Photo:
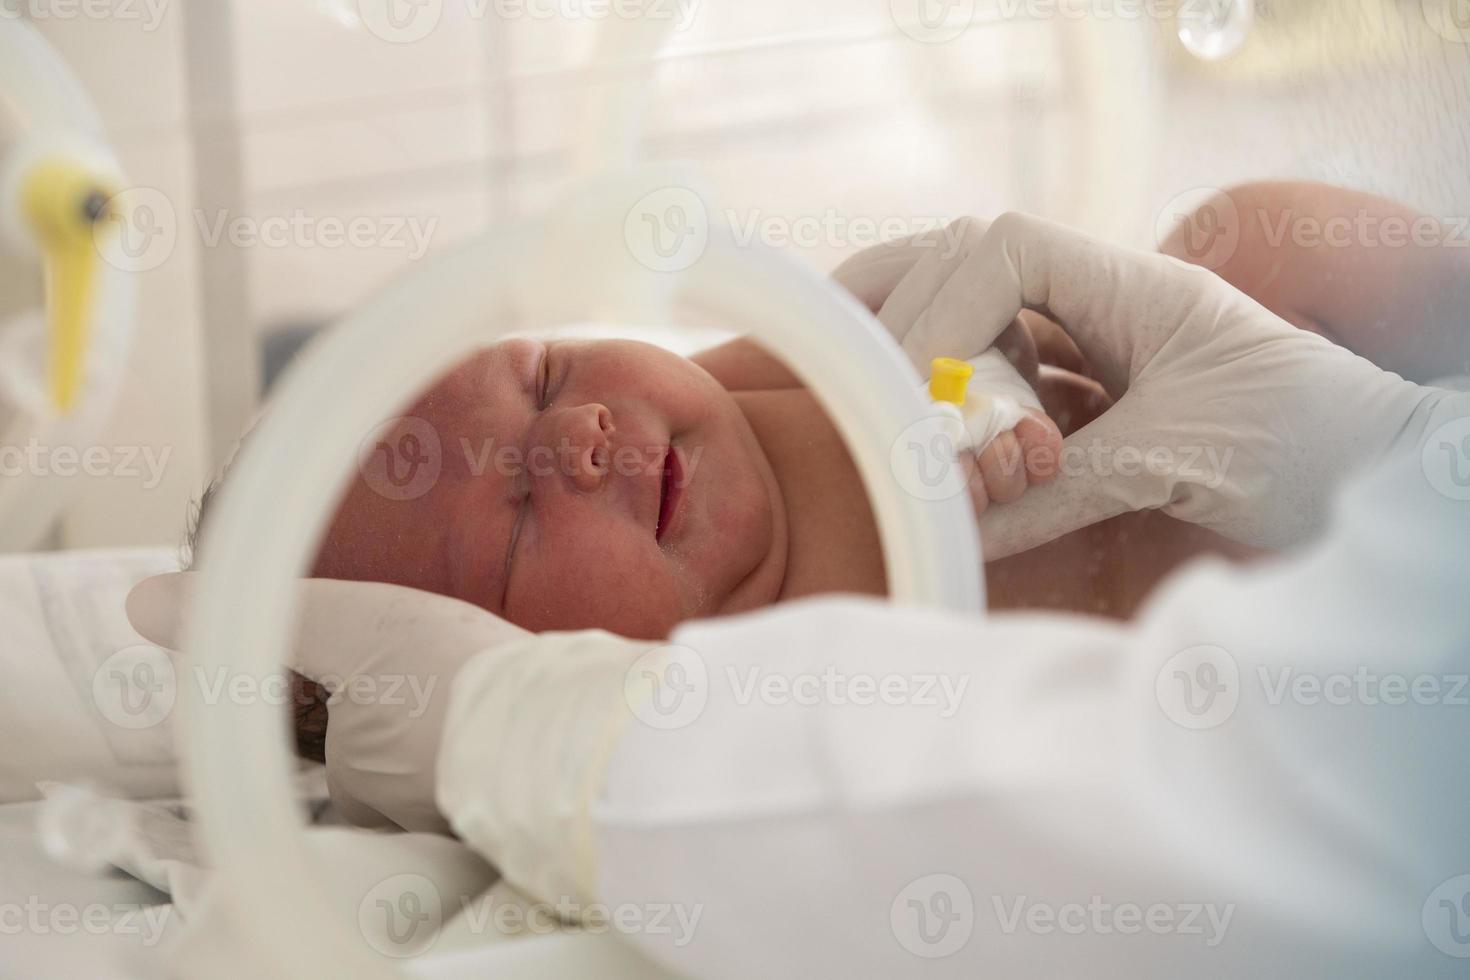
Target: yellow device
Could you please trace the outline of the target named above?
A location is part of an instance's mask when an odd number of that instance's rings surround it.
[[[973,366],[965,361],[947,357],[937,357],[932,360],[929,387],[929,393],[932,400],[951,404],[962,409],[965,404],[967,384],[974,371]]]
[[[93,235],[97,225],[108,217],[113,189],[93,172],[65,159],[53,158],[40,161],[22,178],[21,201],[24,214],[40,245],[45,266],[47,318],[50,341],[48,373],[53,402],[59,412],[66,414],[74,407],[83,381],[100,255]]]

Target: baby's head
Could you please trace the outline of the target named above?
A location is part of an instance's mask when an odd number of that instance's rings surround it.
[[[479,351],[438,381],[398,420],[364,444],[348,490],[335,513],[312,570],[319,577],[390,582],[467,600],[530,630],[602,628],[634,637],[661,638],[683,619],[759,607],[775,600],[785,573],[787,533],[784,509],[774,475],[757,439],[732,396],[694,362],[657,347],[628,341],[537,341],[516,338]],[[432,473],[437,455],[438,478],[421,482],[410,475],[416,459]]]

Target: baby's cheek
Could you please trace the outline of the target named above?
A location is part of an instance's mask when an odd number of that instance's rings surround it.
[[[577,547],[555,551],[539,564],[537,574],[524,576],[518,584],[509,616],[519,625],[535,631],[602,628],[625,636],[656,639],[665,637],[681,617],[682,603],[670,569],[651,539],[645,541],[605,534],[584,539]]]

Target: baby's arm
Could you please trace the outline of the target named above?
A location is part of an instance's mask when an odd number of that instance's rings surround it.
[[[1297,182],[1262,182],[1235,187],[1203,205],[1162,244],[1162,251],[1186,261],[1211,264],[1217,274],[1286,320],[1321,334],[1383,367],[1418,383],[1470,370],[1470,330],[1466,327],[1465,310],[1470,307],[1470,227],[1442,222],[1384,198],[1326,185]],[[1212,237],[1228,231],[1232,215],[1239,230],[1238,242],[1227,253],[1229,239]]]

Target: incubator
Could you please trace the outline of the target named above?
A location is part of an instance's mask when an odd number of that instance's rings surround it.
[[[125,178],[104,123],[65,61],[26,20],[0,19],[0,448],[103,444],[114,407],[180,456],[169,487],[215,469],[258,404],[254,314],[289,320],[278,296],[298,293],[344,316],[290,361],[219,496],[183,641],[201,674],[263,678],[282,666],[295,593],[366,431],[470,351],[502,337],[592,331],[669,339],[675,347],[709,325],[757,339],[811,387],[848,446],[874,509],[892,602],[985,616],[984,544],[962,485],[926,473],[930,443],[982,447],[1041,403],[998,352],[955,351],[922,380],[872,311],[812,267],[866,242],[851,222],[793,258],[794,199],[835,184],[830,158],[873,158],[841,193],[925,231],[962,212],[1047,209],[1095,232],[1154,249],[1200,192],[1270,171],[1408,193],[1445,216],[1470,205],[1470,186],[1410,153],[1379,160],[1394,101],[1419,102],[1411,87],[1433,71],[1464,84],[1470,31],[1437,4],[1361,0],[1351,15],[1378,32],[1357,38],[1299,4],[1182,3],[1153,18],[1138,4],[1003,5],[887,2],[877,19],[834,8],[803,12],[709,1],[680,20],[656,3],[627,15],[484,16],[484,5],[322,0],[305,14],[280,4],[191,10],[143,42],[172,38],[195,99],[168,123],[189,128],[196,187],[166,195]],[[235,977],[665,976],[617,935],[555,930],[513,943],[479,942],[473,902],[495,882],[495,871],[458,842],[304,827],[300,799],[314,792],[291,759],[276,699],[206,697],[208,688],[173,678],[167,658],[110,620],[106,640],[65,668],[71,676],[163,678],[177,696],[138,738],[174,728],[184,778],[134,795],[171,798],[163,811],[100,796],[91,777],[53,786],[40,820],[46,850],[82,874],[122,865],[189,911],[144,949],[110,942],[91,975]],[[416,151],[403,183],[379,194],[392,218],[419,203],[452,229],[422,263],[366,260],[337,277],[323,274],[327,235],[274,247],[210,205],[252,188],[263,212],[300,193],[328,203],[386,186],[369,155],[419,137],[460,139],[476,115],[488,148]],[[128,251],[128,232],[161,217],[179,240],[165,273],[187,260],[201,314],[139,321],[154,354],[176,328],[194,380],[177,398],[188,425],[151,417],[126,392],[172,376],[127,367],[141,283],[159,267]],[[407,92],[352,90],[373,83],[368,69],[319,106],[273,77],[272,27],[295,24],[284,49],[331,37],[358,67],[402,55],[412,75],[441,59],[462,74],[439,86],[399,80]],[[57,478],[55,468],[0,478],[0,551],[67,542],[56,521],[74,512],[82,481]],[[1338,74],[1363,91],[1392,77],[1387,103],[1354,129],[1328,116]],[[805,124],[791,94],[828,128],[800,144],[801,174],[764,193],[749,184],[795,169],[780,140]],[[37,571],[36,636],[60,619],[61,587]],[[169,839],[185,813],[198,839],[166,859],[118,857]],[[1218,135],[1233,122],[1272,142],[1258,161]],[[678,89],[681,83],[720,95],[721,127]],[[133,578],[169,564],[157,549],[126,555]],[[368,162],[343,169],[321,145],[337,139]],[[75,526],[117,518],[113,503],[89,501]],[[89,595],[117,598],[117,574],[92,572]],[[65,44],[79,44],[77,26],[31,13]],[[49,940],[31,975],[73,956]],[[426,921],[434,928],[405,944],[393,924]],[[741,72],[767,74],[775,84],[743,92]],[[462,197],[423,203],[457,181],[474,189]],[[138,141],[152,131],[135,119],[120,135]],[[65,616],[81,621],[91,606],[67,600]],[[1445,138],[1423,156],[1464,153]],[[762,216],[786,216],[780,240]],[[125,533],[83,543],[130,544]],[[181,853],[209,867],[207,883]],[[1233,81],[1244,94],[1216,102]]]

